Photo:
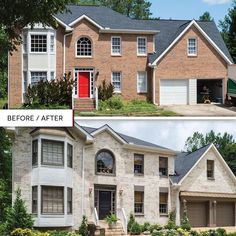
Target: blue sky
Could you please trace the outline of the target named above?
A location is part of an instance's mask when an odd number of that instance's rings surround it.
[[[231,8],[233,0],[149,0],[152,4],[151,8],[151,12],[152,12],[154,17],[159,17],[163,19],[170,19],[168,18],[175,19],[198,19],[200,15],[202,15],[205,11],[209,11],[212,16],[218,25],[218,21],[223,19],[226,14],[228,13],[228,9]]]

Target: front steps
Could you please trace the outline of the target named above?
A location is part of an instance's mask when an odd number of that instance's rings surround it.
[[[125,235],[123,231],[123,228],[120,222],[119,221],[117,222],[115,227],[112,229],[109,228],[107,223],[105,222],[107,221],[99,221],[99,226],[96,227],[95,235],[98,236],[123,236]]]
[[[74,98],[74,108],[75,110],[84,111],[93,111],[95,108],[95,99],[87,98]]]

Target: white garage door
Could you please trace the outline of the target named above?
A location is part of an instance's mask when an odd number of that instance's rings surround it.
[[[160,85],[160,105],[180,105],[184,104],[184,105],[188,104],[188,80],[161,80]]]

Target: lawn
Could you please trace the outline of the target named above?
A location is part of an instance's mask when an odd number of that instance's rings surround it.
[[[100,103],[99,106],[99,110],[97,111],[95,110],[91,112],[85,112],[75,111],[75,116],[179,116],[179,114],[173,112],[166,109],[161,108],[151,103],[146,102],[144,101],[140,101],[134,100],[128,102],[122,101],[123,104],[122,107],[116,108],[118,109],[112,108],[106,104],[105,105]]]
[[[0,101],[0,109],[4,108],[3,107],[7,102],[7,98],[5,99],[1,98]]]

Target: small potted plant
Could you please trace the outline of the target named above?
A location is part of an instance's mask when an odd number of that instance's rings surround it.
[[[111,214],[106,217],[106,222],[107,222],[110,229],[112,229],[116,227],[116,224],[118,220],[117,216],[115,214]]]

